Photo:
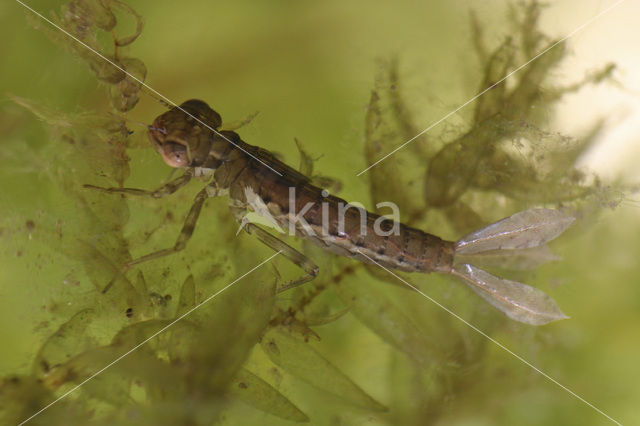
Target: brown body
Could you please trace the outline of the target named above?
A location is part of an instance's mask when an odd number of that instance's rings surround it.
[[[346,200],[331,196],[323,196],[323,190],[313,185],[307,177],[280,161],[271,153],[261,148],[244,143],[234,131],[212,131],[200,123],[204,123],[217,130],[221,124],[220,116],[202,101],[190,100],[158,117],[150,130],[150,138],[167,163],[175,167],[196,168],[203,172],[213,173],[212,185],[218,190],[228,191],[231,208],[244,210],[253,208],[247,197],[248,192],[257,195],[266,206],[269,213],[284,229],[288,229],[292,216],[300,213],[309,202],[313,206],[300,216],[315,232],[311,232],[296,223],[296,235],[307,239],[324,248],[337,254],[354,258],[367,263],[371,263],[367,256],[384,266],[410,272],[432,272],[451,273],[453,264],[454,243],[398,223],[398,235],[381,236],[374,232],[374,223],[380,216],[366,212],[366,225],[364,234],[361,228],[361,211],[353,207],[346,209],[343,230],[338,227],[339,205],[347,206]],[[290,188],[295,188],[295,211],[291,211],[290,200]],[[394,223],[387,219],[380,226],[384,230],[391,228]],[[185,111],[202,121],[197,121],[189,115]]]

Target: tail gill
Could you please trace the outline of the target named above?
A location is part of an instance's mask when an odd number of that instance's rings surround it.
[[[558,236],[573,223],[574,218],[558,210],[546,209],[532,209],[517,213],[466,236],[455,243],[454,267],[451,273],[460,279],[482,298],[514,320],[533,325],[541,325],[554,321],[568,318],[550,297],[540,290],[524,284],[494,276],[471,264],[489,255],[512,257],[535,254],[539,258],[549,257],[545,244]]]

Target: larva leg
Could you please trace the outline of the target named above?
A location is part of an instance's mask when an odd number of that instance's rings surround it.
[[[137,196],[146,196],[154,198],[161,198],[172,194],[187,184],[192,179],[192,172],[190,168],[181,176],[152,191],[134,188],[115,188],[117,187],[105,188],[86,184],[82,187],[97,190],[107,193],[113,193]]]
[[[311,281],[318,275],[319,269],[309,258],[286,243],[253,223],[247,223],[242,226],[246,232],[255,236],[264,244],[276,251],[281,252],[284,256],[303,270],[306,274],[291,281],[285,283],[278,288],[278,292],[282,292]],[[231,205],[230,210],[237,221],[242,224],[242,220],[245,212],[245,207],[237,207]]]
[[[190,210],[186,217],[181,231],[173,247],[154,252],[128,262],[125,266],[127,269],[134,265],[169,255],[183,250],[193,233],[202,208],[207,198],[217,196],[219,192],[215,186],[209,185],[197,193]]]

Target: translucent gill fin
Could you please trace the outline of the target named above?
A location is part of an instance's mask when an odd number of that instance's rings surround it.
[[[570,226],[575,219],[558,210],[548,209],[529,209],[515,214],[485,227],[460,239],[456,244],[456,253],[467,255],[493,250],[516,249],[536,247],[554,239]]]
[[[453,275],[460,278],[475,292],[493,306],[501,311],[513,320],[533,325],[542,325],[554,321],[568,318],[548,295],[536,288],[517,282],[499,278],[469,264],[462,264],[454,267]]]

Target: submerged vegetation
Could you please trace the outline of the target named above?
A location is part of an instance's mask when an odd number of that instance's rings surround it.
[[[322,404],[339,400],[344,413],[336,423],[411,424],[451,420],[481,409],[474,402],[487,382],[500,382],[502,396],[528,383],[528,375],[505,378],[482,367],[491,343],[441,310],[405,305],[412,292],[397,289],[403,285],[382,270],[328,255],[303,243],[303,250],[321,267],[321,275],[310,284],[276,296],[275,288],[291,270],[283,263],[263,265],[212,300],[208,299],[268,257],[249,235],[236,236],[237,227],[223,207],[206,209],[198,229],[215,229],[215,241],[195,237],[187,250],[164,261],[146,263],[123,272],[121,265],[142,254],[170,245],[178,232],[189,198],[130,201],[81,188],[83,183],[122,187],[130,174],[127,152],[132,142],[126,116],[143,96],[139,82],[34,17],[33,24],[86,63],[106,89],[113,110],[109,113],[61,113],[19,96],[12,99],[36,115],[50,129],[50,143],[31,155],[41,160],[39,168],[27,172],[45,174],[55,185],[58,196],[75,208],[39,215],[30,223],[5,228],[2,239],[31,237],[68,266],[70,287],[51,295],[45,306],[56,326],[34,351],[30,373],[4,377],[0,390],[0,418],[3,424],[22,422],[68,391],[74,391],[33,419],[34,424],[106,424],[236,424],[253,420],[324,423],[337,414],[327,413]],[[371,202],[393,200],[400,208],[405,223],[454,239],[508,214],[537,205],[564,208],[579,217],[616,201],[612,191],[575,167],[576,160],[594,141],[603,124],[597,122],[586,135],[575,139],[546,128],[555,101],[587,84],[599,84],[614,71],[610,64],[570,87],[557,87],[549,77],[567,52],[562,42],[504,83],[498,84],[463,111],[466,125],[433,138],[427,133],[366,173]],[[125,56],[124,49],[142,33],[142,18],[122,1],[72,0],[57,14],[56,23],[138,78],[145,79],[146,67],[141,59]],[[420,132],[404,100],[397,60],[381,61],[366,112],[363,155],[369,165]],[[481,22],[473,21],[475,51],[484,68],[477,85],[478,92],[492,86],[523,63],[556,42],[538,30],[539,4],[534,1],[511,10],[518,33],[494,47],[484,40]],[[531,338],[528,326],[511,324],[499,314],[478,309],[478,299],[463,291],[450,292],[447,278],[411,276],[410,280],[455,303],[463,317],[489,334],[508,326]],[[355,350],[364,357],[373,335],[393,348],[375,355],[385,359],[386,371],[371,372],[373,379],[386,381],[374,394],[335,360],[332,352]],[[339,191],[340,183],[316,173],[311,149],[298,142],[301,171],[321,184]],[[354,327],[353,317],[373,333],[361,335],[342,328],[332,336],[319,332],[322,325],[343,321]],[[554,257],[546,251],[507,266],[512,276]],[[120,35],[118,19],[134,21],[134,34]],[[487,257],[484,262],[495,269],[495,259]],[[33,266],[46,269],[45,259]],[[245,414],[242,404],[256,410]]]

